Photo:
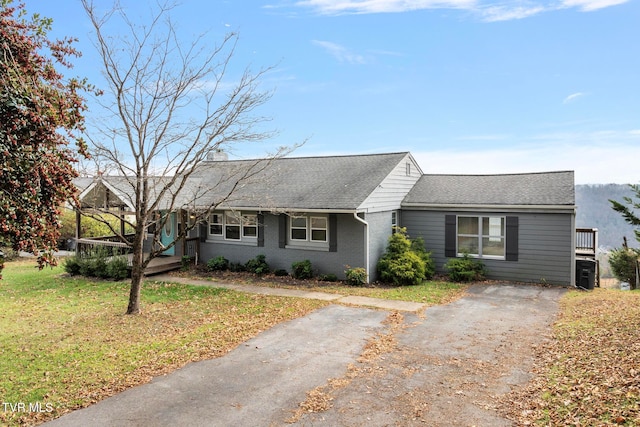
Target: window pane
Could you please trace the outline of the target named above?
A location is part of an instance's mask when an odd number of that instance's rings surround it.
[[[306,240],[306,228],[301,228],[303,229],[292,229],[291,232],[291,238],[294,240]]]
[[[216,224],[210,224],[209,231],[210,234],[213,235],[222,235],[222,225]]]
[[[248,237],[256,237],[257,235],[257,227],[255,226],[244,226],[243,229],[243,236]]]
[[[458,234],[472,234],[476,235],[479,234],[478,223],[478,217],[458,217]]]
[[[458,236],[458,253],[467,253],[473,255],[478,255],[478,243],[479,241],[477,237],[466,237]]]
[[[226,216],[226,224],[240,225],[240,216],[234,213],[228,213],[224,216]]]
[[[240,227],[236,225],[227,225],[225,228],[225,238],[231,240],[240,240]]]
[[[504,219],[501,217],[483,217],[483,236],[491,236],[500,237],[504,235]]]
[[[291,227],[294,228],[304,228],[306,229],[307,224],[306,220],[308,219],[305,217],[292,217],[291,220]]]
[[[312,240],[313,241],[326,241],[326,230],[312,230],[311,234]]]
[[[248,226],[253,226],[257,225],[257,215],[243,215],[242,217],[242,221],[243,225]]]
[[[318,228],[322,229],[326,229],[327,227],[327,220],[326,218],[318,217],[312,217],[311,220],[311,227],[314,229],[318,229]]]
[[[483,256],[505,256],[504,242],[504,238],[492,237],[483,237]]]

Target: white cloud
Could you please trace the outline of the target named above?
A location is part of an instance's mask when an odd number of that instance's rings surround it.
[[[364,56],[354,53],[349,50],[343,46],[332,42],[316,40],[312,40],[312,43],[323,48],[330,54],[336,58],[340,62],[344,62],[352,64],[363,64],[367,62]]]
[[[594,11],[600,9],[617,5],[624,4],[630,0],[564,0],[562,3],[564,7],[570,8],[572,7],[576,7],[585,12]]]
[[[570,103],[583,96],[585,96],[585,93],[580,92],[576,92],[568,96],[563,100],[563,104],[567,104]]]
[[[584,12],[592,11],[625,3],[631,0],[562,0],[558,2],[551,0],[508,0],[503,2],[476,0],[300,0],[294,3],[297,6],[311,9],[316,13],[323,15],[359,14],[390,13],[410,12],[418,10],[437,9],[458,9],[471,11],[487,22],[494,22],[521,19],[549,11],[570,8],[576,8]]]
[[[495,22],[513,20],[526,18],[543,12],[549,10],[543,6],[537,5],[532,5],[522,6],[518,5],[514,6],[510,5],[502,5],[490,6],[479,8],[478,10],[484,21],[489,22]]]
[[[345,14],[393,13],[427,9],[454,8],[459,9],[468,9],[474,7],[476,0],[302,0],[295,3],[297,6],[308,7],[313,9],[319,13],[328,15]]]

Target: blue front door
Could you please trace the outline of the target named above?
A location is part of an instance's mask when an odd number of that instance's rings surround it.
[[[176,234],[176,216],[175,212],[173,212],[168,214],[169,216],[161,232],[160,240],[163,245],[168,245],[175,240]],[[164,251],[162,255],[175,255],[175,246],[172,247]]]

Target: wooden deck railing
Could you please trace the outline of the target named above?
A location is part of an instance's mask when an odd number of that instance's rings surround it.
[[[115,236],[105,236],[101,237],[76,239],[76,251],[79,256],[83,258],[92,257],[99,253],[106,256],[127,255],[132,253],[132,248],[127,244],[121,241]],[[196,237],[194,238],[186,238],[183,242],[183,255],[192,258],[196,263],[199,261],[200,243],[200,239]],[[124,237],[132,237],[128,235]]]
[[[99,253],[103,255],[110,256],[122,255],[131,253],[131,248],[128,244],[123,242],[116,236],[103,236],[101,237],[76,239],[76,252],[81,258],[92,257]]]
[[[578,255],[590,257],[595,257],[598,243],[597,240],[597,236],[598,230],[594,228],[576,228],[576,254]]]

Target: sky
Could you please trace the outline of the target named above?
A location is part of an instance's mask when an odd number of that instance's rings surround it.
[[[278,134],[264,145],[249,146],[231,154],[233,158],[257,158],[274,147],[307,141],[293,153],[294,157],[411,151],[424,173],[465,174],[519,173],[564,170],[574,170],[576,184],[640,183],[640,0],[560,0],[554,1],[426,0],[184,0],[171,14],[185,40],[206,31],[212,46],[230,31],[239,33],[239,43],[232,60],[238,69],[272,67],[260,84],[274,94],[262,110]],[[91,41],[93,33],[79,0],[26,0],[27,11],[53,18],[52,37],[72,36],[79,39],[75,46],[83,53],[70,73],[86,77],[100,87],[99,59]],[[120,0],[123,7],[131,9],[130,18],[144,23],[147,0]],[[108,7],[112,1],[95,0],[97,5]]]

